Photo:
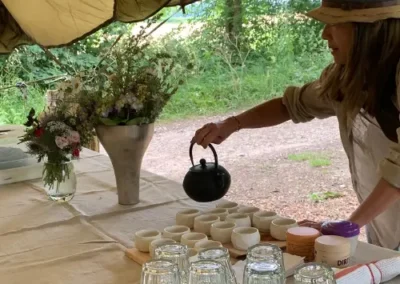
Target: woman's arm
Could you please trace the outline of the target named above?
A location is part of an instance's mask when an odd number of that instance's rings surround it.
[[[282,123],[288,121],[290,117],[286,107],[283,103],[282,98],[278,98],[266,102],[259,105],[251,109],[240,114],[236,118],[240,124],[240,129],[247,129],[267,127],[274,126]]]
[[[396,188],[383,179],[382,178],[373,191],[368,197],[356,210],[351,216],[349,220],[357,224],[361,227],[365,226],[378,216],[385,211],[392,205],[396,202],[400,200],[400,189]]]

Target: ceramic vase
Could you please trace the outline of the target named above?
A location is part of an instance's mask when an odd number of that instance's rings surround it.
[[[109,157],[112,163],[117,184],[118,200],[119,204],[124,205],[133,205],[139,203],[140,183],[140,176],[142,161],[145,153],[152,138],[154,131],[154,124],[122,126],[96,126],[96,132],[98,137]]]

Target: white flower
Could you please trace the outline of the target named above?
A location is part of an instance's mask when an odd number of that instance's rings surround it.
[[[61,131],[61,132],[66,134],[70,131],[72,131],[70,127],[63,122],[59,121],[50,121],[47,125],[47,127],[46,127],[49,131],[53,133],[57,131]]]
[[[82,87],[82,84],[80,79],[76,77],[72,78],[71,80],[72,94],[76,94],[79,93]]]
[[[61,149],[65,149],[64,148],[69,145],[69,142],[67,138],[66,137],[56,136],[55,141],[56,145]]]
[[[71,143],[79,143],[80,141],[80,136],[78,132],[76,131],[70,131],[69,134],[68,138],[67,138],[70,144]]]

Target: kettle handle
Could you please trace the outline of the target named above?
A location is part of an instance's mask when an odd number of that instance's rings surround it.
[[[215,169],[219,168],[218,167],[218,157],[214,147],[210,144],[208,145],[209,147],[212,151],[214,156],[215,164]],[[194,165],[193,154],[193,149],[194,143],[191,143],[189,151],[190,159],[193,166],[196,166]]]

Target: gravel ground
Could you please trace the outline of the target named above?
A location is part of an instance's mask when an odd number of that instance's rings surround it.
[[[232,184],[226,198],[230,200],[258,207],[262,209],[275,211],[282,215],[299,220],[310,219],[317,221],[329,219],[342,219],[348,217],[357,206],[358,202],[352,190],[347,158],[340,142],[336,117],[324,120],[315,120],[309,123],[296,125],[291,122],[272,128],[264,129],[243,130],[233,135],[221,145],[216,146],[220,164],[230,172],[232,177]],[[143,163],[143,168],[181,183],[191,164],[188,156],[189,142],[197,128],[208,122],[225,118],[227,115],[222,116],[193,119],[175,122],[157,124],[154,137],[145,156]],[[288,155],[314,153],[322,156],[329,160],[330,166],[312,167],[308,161],[293,161]],[[311,199],[311,194],[321,192],[332,192],[339,193],[341,197],[333,199],[328,199],[316,202]],[[200,147],[194,147],[195,164],[203,157],[208,160],[212,160],[211,150],[205,150]],[[362,239],[366,240],[364,233]]]

